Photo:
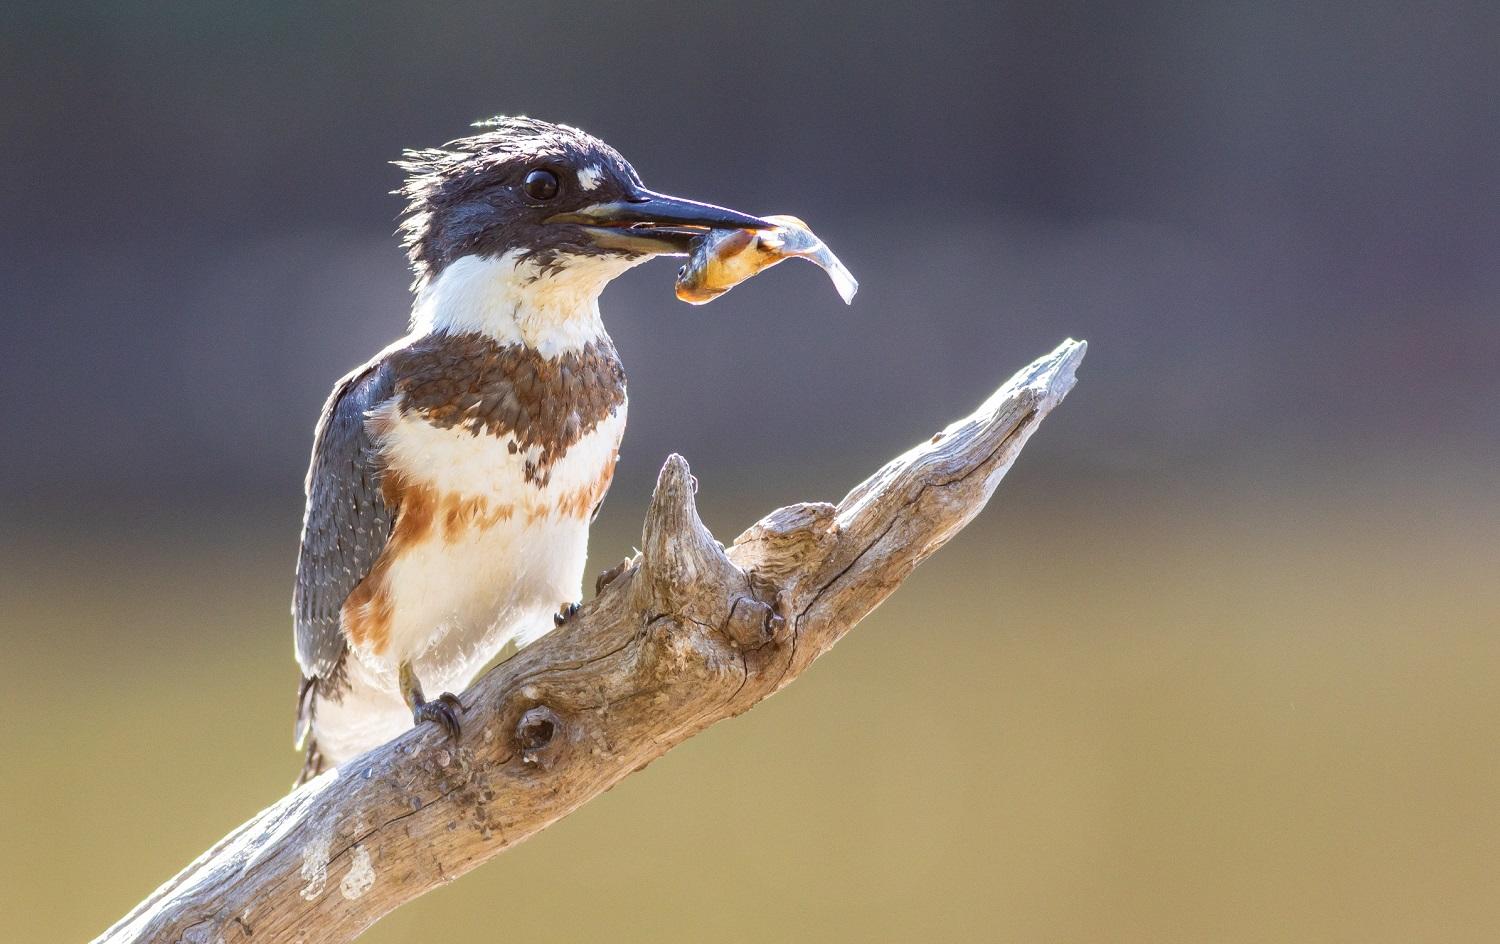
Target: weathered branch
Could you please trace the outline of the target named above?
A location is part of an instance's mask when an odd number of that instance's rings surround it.
[[[98,939],[104,942],[350,941],[385,914],[528,838],[707,726],[740,713],[790,682],[894,590],[909,573],[979,512],[1038,424],[1072,387],[1085,344],[1069,340],[1012,378],[972,414],[887,464],[837,504],[801,503],[772,512],[723,549],[702,524],[693,502],[696,484],[684,459],[674,455],[663,466],[645,523],[640,553],[564,626],[483,676],[464,696],[463,734],[455,745],[433,725],[422,726],[307,784],[232,832]]]

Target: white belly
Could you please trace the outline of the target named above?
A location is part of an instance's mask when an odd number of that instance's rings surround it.
[[[532,522],[519,515],[489,526],[470,528],[450,540],[441,536],[406,553],[391,569],[390,586],[394,603],[390,642],[380,653],[367,649],[358,656],[394,677],[402,661],[411,661],[426,691],[458,691],[512,639],[524,645],[554,627],[552,616],[563,603],[580,600],[587,549],[588,519],[544,516]]]

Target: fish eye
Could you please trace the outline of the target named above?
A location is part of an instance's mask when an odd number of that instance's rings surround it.
[[[552,200],[560,192],[560,181],[556,174],[546,169],[539,168],[531,171],[527,174],[522,184],[522,188],[528,197],[540,201]]]

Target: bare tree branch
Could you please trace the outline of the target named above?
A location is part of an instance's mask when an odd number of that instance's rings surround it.
[[[486,674],[464,695],[463,734],[456,744],[426,724],[307,784],[229,834],[99,938],[99,942],[339,942],[352,940],[382,916],[538,832],[714,722],[740,714],[793,680],[896,588],[909,573],[977,514],[1041,421],[1071,388],[1086,345],[1070,340],[1014,376],[972,414],[890,462],[837,504],[803,503],[772,511],[724,550],[704,527],[694,506],[695,481],[681,456],[664,464],[645,522],[640,553],[567,624]]]

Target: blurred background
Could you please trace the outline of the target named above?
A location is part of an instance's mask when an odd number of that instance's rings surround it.
[[[89,939],[231,828],[284,792],[299,766],[290,744],[295,678],[288,608],[312,424],[334,379],[404,331],[408,275],[393,235],[400,149],[441,144],[492,113],[524,113],[583,126],[619,147],[653,188],[757,211],[807,218],[862,281],[848,309],[812,265],[784,265],[701,310],[674,300],[670,261],[632,270],[604,295],[605,318],[631,374],[631,430],[592,548],[601,567],[630,549],[659,462],[672,450],[693,461],[705,520],[725,541],[776,504],[838,497],[887,458],[968,411],[1008,375],[1070,334],[1091,342],[1079,387],[1034,440],[988,510],[808,676],[749,715],[709,730],[546,833],[378,924],[368,941],[1491,941],[1500,936],[1500,169],[1500,8],[1492,3],[1088,3],[1057,0],[893,7],[864,4],[207,3],[7,3],[0,16],[0,562],[0,910],[15,941]]]

